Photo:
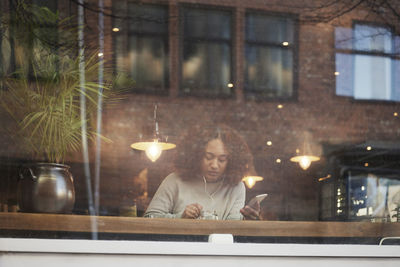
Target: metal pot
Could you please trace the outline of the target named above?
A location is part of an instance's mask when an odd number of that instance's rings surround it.
[[[20,173],[20,179],[18,183],[17,199],[20,210],[24,212],[53,213],[70,213],[73,208],[75,200],[75,194],[72,175],[69,171],[69,166],[61,164],[47,163],[38,163],[36,164],[28,165],[23,168]]]

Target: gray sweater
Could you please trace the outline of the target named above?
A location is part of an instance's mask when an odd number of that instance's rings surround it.
[[[175,173],[171,173],[163,181],[155,194],[144,215],[146,217],[181,218],[183,212],[186,206],[190,204],[197,203],[203,206],[203,211],[212,213],[216,212],[219,220],[239,220],[243,218],[240,212],[245,203],[245,188],[243,183],[241,182],[233,186],[223,184],[223,181],[212,183],[207,183],[200,177],[194,180],[183,180]]]

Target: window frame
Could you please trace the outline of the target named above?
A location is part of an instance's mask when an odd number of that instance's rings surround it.
[[[204,4],[199,4],[179,3],[178,6],[179,30],[178,28],[179,39],[178,44],[179,42],[178,71],[179,76],[178,89],[178,97],[198,97],[207,98],[230,99],[235,99],[237,94],[237,87],[233,86],[230,90],[230,94],[218,93],[209,93],[203,89],[198,92],[184,92],[182,83],[183,79],[183,65],[184,45],[185,41],[184,30],[184,9],[189,8],[193,9],[212,10],[220,10],[229,12],[231,16],[230,31],[231,31],[230,42],[226,41],[220,40],[213,38],[201,38],[202,41],[220,43],[229,43],[230,51],[230,71],[231,83],[236,84],[237,78],[235,75],[236,71],[236,65],[237,61],[235,60],[236,56],[235,49],[235,39],[237,34],[236,30],[237,20],[236,12],[235,11],[237,7],[229,6],[212,5]],[[198,38],[192,38],[195,39],[200,39]]]
[[[242,41],[243,49],[243,93],[246,100],[256,100],[269,101],[290,102],[298,100],[298,90],[299,84],[298,80],[299,66],[299,14],[290,13],[267,11],[257,9],[247,8],[244,13],[243,18],[243,43]],[[249,89],[246,88],[245,66],[246,64],[246,47],[249,42],[247,40],[245,30],[246,32],[246,19],[248,14],[252,14],[261,15],[269,17],[288,18],[292,20],[293,26],[293,45],[287,46],[283,46],[277,43],[257,42],[250,41],[250,43],[257,45],[264,45],[264,47],[272,47],[284,49],[291,49],[293,53],[292,60],[292,78],[293,76],[292,85],[292,93],[290,97],[281,97],[277,96],[273,97],[269,97],[258,91]]]
[[[166,62],[162,65],[165,67],[163,71],[165,76],[164,81],[166,87],[162,90],[157,90],[157,87],[147,86],[134,86],[128,89],[128,93],[134,93],[145,94],[163,96],[169,96],[171,89],[171,54],[169,40],[170,42],[170,15],[169,11],[170,7],[168,4],[156,2],[141,2],[126,0],[122,0],[127,4],[127,8],[129,4],[135,4],[147,6],[155,6],[162,7],[166,10],[167,27],[167,31],[163,34],[159,33],[139,32],[134,31],[129,29],[129,25],[128,20],[122,24],[127,28],[127,33],[116,32],[112,32],[111,36],[112,50],[113,55],[112,58],[113,70],[115,74],[118,74],[116,50],[117,46],[117,35],[121,35],[124,39],[122,45],[126,49],[125,53],[129,53],[129,38],[132,36],[143,37],[155,37],[156,40],[161,37],[163,45],[164,50],[166,54]],[[116,16],[113,17],[111,23],[113,29],[115,26]],[[113,1],[112,6],[112,11],[115,16],[115,6]],[[133,77],[130,75],[128,76],[131,78]]]
[[[334,35],[334,58],[338,54],[353,55],[353,56],[359,55],[372,56],[383,57],[388,58],[392,60],[400,60],[400,53],[396,54],[395,49],[395,36],[394,26],[388,24],[375,22],[360,20],[352,20],[351,27],[351,49],[343,48],[336,48],[336,40]],[[355,44],[355,25],[362,25],[374,27],[386,28],[391,34],[391,41],[392,49],[391,53],[387,53],[380,51],[372,51],[358,50],[354,48]],[[355,103],[365,103],[388,104],[397,104],[400,100],[398,101],[391,99],[358,99],[354,97],[354,84],[352,84],[353,91],[351,96],[343,95],[339,95],[337,92],[337,79],[335,73],[334,84],[334,97],[345,98],[351,99],[350,100]],[[354,61],[354,57],[352,59],[353,67],[351,77],[352,75],[352,82],[353,82],[355,71]],[[390,76],[392,80],[394,76],[393,64],[391,61],[391,71]],[[337,72],[336,65],[336,58],[335,61],[335,72]],[[391,89],[393,92],[393,83]],[[335,31],[332,33],[335,34]]]

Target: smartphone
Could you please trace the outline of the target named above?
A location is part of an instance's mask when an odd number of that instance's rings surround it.
[[[258,195],[254,197],[249,201],[247,205],[252,207],[252,206],[254,207],[258,201],[259,205],[267,196],[269,194],[261,194],[259,195]]]

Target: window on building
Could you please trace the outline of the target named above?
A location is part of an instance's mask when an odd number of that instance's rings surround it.
[[[33,33],[32,40],[32,55],[31,64],[35,72],[38,72],[43,76],[48,75],[45,73],[41,73],[40,72],[44,72],[50,68],[58,70],[59,66],[58,49],[63,45],[70,47],[72,45],[67,43],[61,44],[59,38],[58,26],[59,18],[57,1],[53,0],[35,0],[31,2],[37,7],[37,16],[47,18],[44,20],[34,18],[35,23],[32,33]]]
[[[6,26],[3,20],[4,20],[5,16],[4,14],[6,10],[6,8],[3,2],[0,2],[0,7],[1,13],[0,18],[2,21],[0,29],[0,52],[1,50],[0,59],[0,76],[2,76],[6,74],[11,72],[13,68],[10,66],[14,63],[11,62],[12,56],[14,52],[7,37],[8,35],[9,37],[9,27],[6,27]]]
[[[57,52],[60,46],[65,44],[60,44],[58,30],[59,15],[57,11],[58,5],[56,0],[35,0],[25,3],[18,1],[10,1],[8,5],[1,4],[2,13],[1,38],[0,46],[1,50],[0,65],[0,71],[1,75],[15,74],[16,71],[19,75],[31,75],[35,72],[36,77],[42,76],[48,67],[54,69],[58,68],[58,57]],[[9,16],[5,15],[9,11]]]
[[[113,11],[115,16],[113,28],[114,56],[117,74],[126,74],[135,81],[135,86],[134,91],[149,92],[166,93],[169,86],[168,49],[168,9],[166,6],[146,4],[128,3],[124,1],[119,1],[114,3]]]
[[[398,74],[400,70],[400,39],[392,34],[391,29],[387,27],[361,23],[355,23],[352,29],[339,27],[335,29],[336,67],[336,94],[342,96],[349,96],[355,99],[366,100],[400,101],[400,79]]]
[[[183,44],[182,52],[181,79],[181,93],[192,95],[217,96],[227,96],[232,95],[233,91],[232,72],[232,18],[231,11],[218,9],[198,8],[184,7],[180,10],[182,17],[181,21]]]
[[[274,98],[289,98],[293,96],[294,92],[294,68],[295,64],[294,60],[295,54],[294,22],[292,18],[273,16],[261,13],[247,12],[245,20],[245,50],[244,89],[247,96],[253,95],[257,97]]]

